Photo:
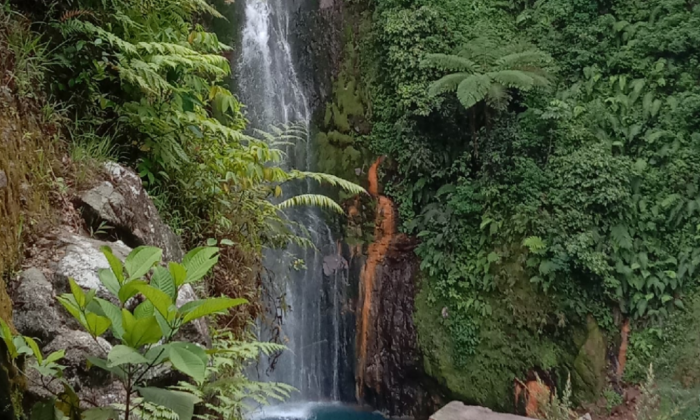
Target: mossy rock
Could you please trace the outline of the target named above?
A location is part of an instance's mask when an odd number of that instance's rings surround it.
[[[573,362],[576,348],[567,342],[559,342],[520,323],[512,322],[513,310],[510,305],[511,298],[502,294],[488,298],[493,313],[487,316],[461,317],[448,308],[446,318],[442,311],[444,302],[433,301],[428,290],[424,287],[416,298],[416,311],[414,315],[424,362],[425,373],[439,382],[450,397],[472,404],[488,407],[498,411],[514,411],[513,388],[515,379],[526,380],[528,373],[534,370],[565,372]],[[521,309],[533,313],[549,307],[547,298],[532,292],[533,288],[523,288],[517,291],[518,295],[527,294],[514,301],[532,303],[531,307]],[[473,336],[473,350],[466,349],[470,344],[469,336]],[[461,340],[456,335],[467,337]],[[471,331],[471,326],[477,327]]]
[[[573,386],[577,398],[582,401],[593,401],[601,394],[606,384],[606,345],[605,336],[593,317],[589,316],[587,320],[585,335],[579,335],[583,340],[579,338],[577,341],[583,341],[574,362],[572,377]]]

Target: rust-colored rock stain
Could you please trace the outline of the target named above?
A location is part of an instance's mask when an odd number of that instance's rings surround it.
[[[364,373],[366,364],[367,348],[370,330],[372,298],[375,287],[375,280],[377,267],[383,260],[396,234],[395,210],[393,202],[389,198],[379,194],[377,170],[383,158],[378,158],[370,168],[368,174],[369,187],[368,191],[372,196],[377,198],[377,203],[375,219],[374,242],[368,247],[368,257],[360,277],[360,293],[362,301],[361,315],[358,321],[358,342],[359,362],[357,390],[359,399],[361,399],[364,386]]]

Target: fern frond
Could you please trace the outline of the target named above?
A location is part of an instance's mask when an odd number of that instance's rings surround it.
[[[531,89],[535,83],[532,77],[524,72],[516,70],[501,70],[503,71],[490,72],[486,75],[493,80],[509,88],[513,88],[526,91]]]
[[[88,16],[92,17],[96,16],[91,12],[87,10],[71,10],[64,12],[59,19],[60,22],[65,22],[69,20],[84,16]]]
[[[290,198],[276,205],[280,209],[285,209],[300,206],[311,206],[333,210],[342,214],[344,211],[341,206],[337,204],[334,200],[326,196],[317,194],[302,194]]]
[[[429,95],[436,96],[442,93],[447,92],[452,92],[456,91],[460,83],[465,79],[470,76],[470,73],[459,72],[461,73],[456,73],[447,75],[436,81],[431,84],[429,88]]]
[[[480,101],[484,100],[489,90],[491,83],[491,79],[488,75],[481,74],[470,76],[460,83],[457,90],[457,96],[460,102],[465,108],[469,109]]]
[[[313,179],[320,183],[326,183],[330,185],[339,187],[352,194],[367,194],[366,190],[360,186],[354,183],[333,175],[321,173],[295,170],[291,172],[292,176],[299,179],[306,178]]]

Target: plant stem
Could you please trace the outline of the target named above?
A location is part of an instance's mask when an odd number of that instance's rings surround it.
[[[131,365],[129,365],[127,379],[126,391],[125,412],[125,416],[124,420],[129,420],[130,412],[130,406],[131,392],[132,382],[131,384],[132,374]]]

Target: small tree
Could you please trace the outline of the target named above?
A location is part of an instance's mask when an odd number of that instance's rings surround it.
[[[56,363],[64,356],[63,350],[44,358],[34,340],[28,337],[13,337],[8,327],[3,323],[2,336],[14,359],[22,355],[35,356],[31,366],[42,375],[57,378],[62,382],[64,390],[54,404],[39,405],[35,410],[48,410],[51,415],[37,417],[53,419],[64,415],[73,420],[82,418],[99,419],[130,419],[135,410],[152,411],[154,406],[164,408],[177,415],[180,420],[190,420],[200,399],[190,392],[147,386],[145,380],[155,369],[163,366],[183,373],[200,385],[206,381],[210,355],[197,344],[172,340],[181,327],[197,319],[222,312],[247,302],[245,299],[211,298],[189,302],[178,308],[176,302],[179,290],[185,285],[201,280],[218,261],[218,247],[199,247],[187,253],[181,263],[170,262],[167,267],[161,266],[162,250],[154,247],[140,247],[133,250],[123,264],[107,246],[101,249],[109,263],[111,269],[102,269],[98,274],[102,285],[115,297],[114,302],[96,296],[96,290],[85,291],[69,278],[71,293],[61,295],[57,299],[95,340],[110,330],[114,338],[120,342],[109,351],[107,358],[88,357],[91,364],[112,374],[122,383],[125,391],[124,401],[111,407],[99,407],[81,412],[79,398],[62,375],[62,367]],[[145,299],[131,310],[126,304],[139,294]]]

